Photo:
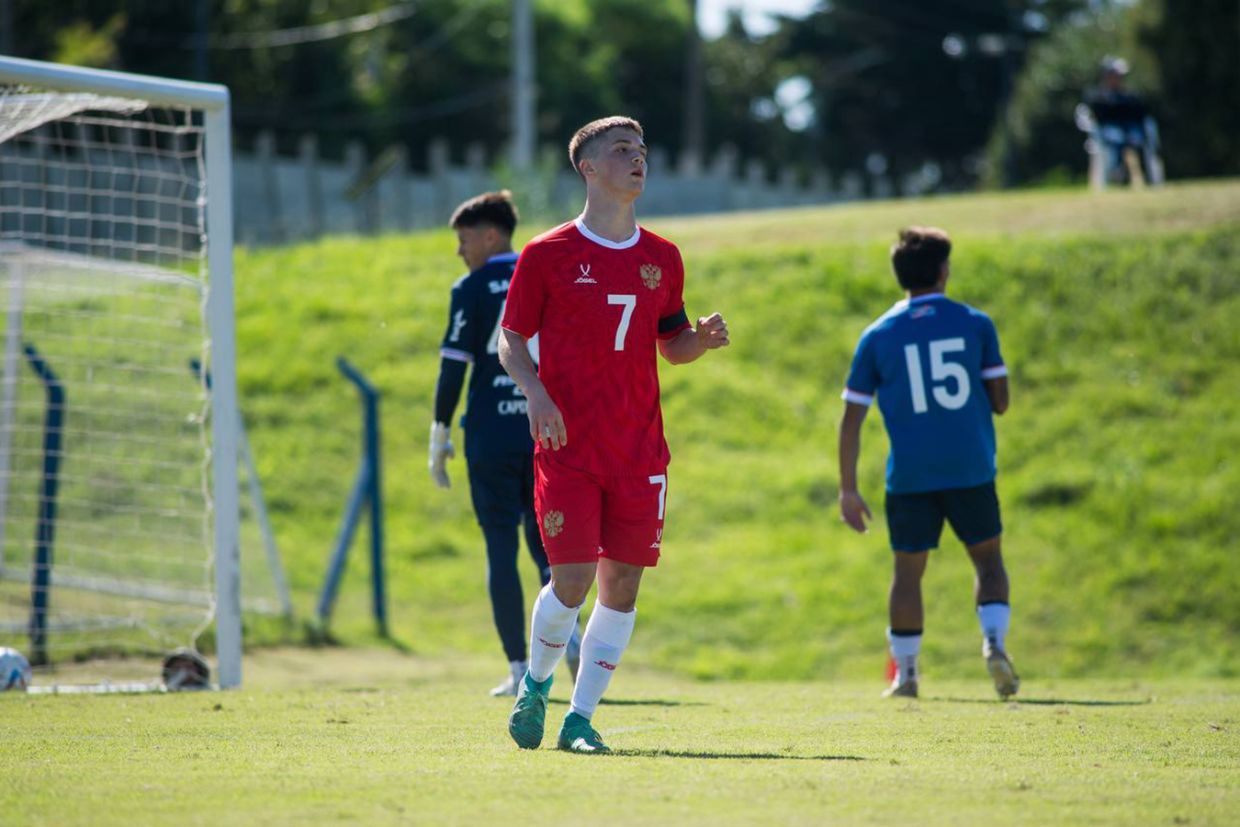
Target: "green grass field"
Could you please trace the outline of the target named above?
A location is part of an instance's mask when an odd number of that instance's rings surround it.
[[[5,746],[0,768],[0,811],[11,825],[237,824],[296,825],[316,823],[399,824],[590,823],[604,825],[719,825],[784,824],[1221,825],[1233,823],[1240,804],[1240,695],[1234,682],[1214,680],[1058,680],[1038,683],[1017,703],[995,702],[978,662],[968,676],[929,676],[923,700],[895,702],[879,699],[875,681],[706,683],[627,668],[613,682],[612,702],[600,708],[595,721],[619,754],[603,757],[520,751],[508,739],[504,723],[509,704],[479,692],[495,674],[477,657],[424,659],[358,649],[341,651],[269,650],[249,659],[249,688],[235,693],[88,697],[0,696]],[[548,726],[558,726],[567,689],[555,688]]]
[[[436,491],[425,472],[426,434],[449,285],[461,271],[450,233],[337,240],[236,256],[241,399],[299,612],[309,617],[359,455],[357,396],[333,366],[343,353],[382,389],[392,647],[373,648],[364,551],[355,548],[332,630],[349,648],[251,650],[242,691],[198,696],[0,696],[0,824],[260,823],[469,824],[523,820],[642,824],[1231,824],[1240,804],[1240,569],[1237,565],[1240,422],[1240,182],[1209,182],[1134,193],[1047,192],[968,196],[649,222],[684,250],[690,315],[725,312],[735,345],[687,368],[661,368],[672,462],[663,562],[645,581],[635,639],[596,723],[620,754],[602,759],[516,751],[503,730],[508,704],[484,695],[504,672],[485,594],[485,562],[459,459],[451,464],[453,490]],[[980,660],[968,562],[949,539],[927,574],[923,699],[914,703],[881,701],[888,553],[881,519],[867,536],[850,534],[836,517],[835,441],[840,389],[857,335],[899,296],[886,261],[895,228],[911,222],[943,225],[956,238],[951,295],[984,308],[996,321],[1012,376],[1013,409],[998,422],[1006,555],[1013,586],[1012,650],[1024,682],[1019,703],[995,702]],[[878,415],[865,425],[861,480],[872,507],[880,514],[885,441]],[[299,631],[251,622],[251,643],[301,642]],[[155,676],[148,662],[110,662],[114,678]],[[92,666],[62,665],[48,680],[90,678]],[[522,226],[522,240],[547,226]]]

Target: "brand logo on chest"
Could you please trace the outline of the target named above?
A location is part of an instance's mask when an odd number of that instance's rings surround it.
[[[575,283],[580,284],[595,284],[598,282],[590,276],[591,264],[579,264],[580,276],[576,279]]]

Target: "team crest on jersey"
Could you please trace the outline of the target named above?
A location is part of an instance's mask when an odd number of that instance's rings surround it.
[[[543,518],[543,526],[545,534],[549,538],[553,538],[559,535],[563,529],[564,521],[564,517],[563,513],[557,510],[553,510],[546,513]]]
[[[639,271],[643,282],[648,289],[653,290],[659,286],[662,278],[662,272],[660,267],[652,264],[646,264],[641,266]]]

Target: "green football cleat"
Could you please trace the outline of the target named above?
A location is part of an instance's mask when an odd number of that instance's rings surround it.
[[[509,733],[518,746],[523,749],[535,749],[539,747],[544,736],[545,718],[549,692],[552,682],[551,676],[544,682],[533,681],[528,672],[520,682],[515,703],[508,722]]]
[[[559,734],[558,743],[559,749],[582,754],[608,754],[610,750],[603,741],[599,733],[591,726],[590,721],[574,712],[570,712],[566,718]]]
[[[1011,661],[1004,651],[997,649],[993,649],[986,658],[987,669],[994,683],[995,689],[1001,699],[1005,700],[1015,695],[1020,687],[1020,680],[1015,671]]]

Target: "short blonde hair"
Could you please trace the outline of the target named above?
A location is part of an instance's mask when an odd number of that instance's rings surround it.
[[[569,142],[568,149],[571,164],[576,172],[581,176],[580,163],[595,142],[607,132],[611,130],[620,128],[632,130],[644,139],[644,132],[640,123],[631,117],[623,116],[610,116],[592,121],[578,129]]]

